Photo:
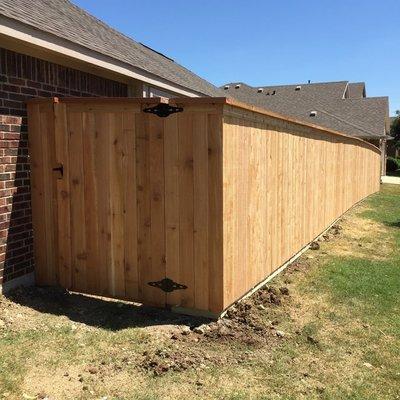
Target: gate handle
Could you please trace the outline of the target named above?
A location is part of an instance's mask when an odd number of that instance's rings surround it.
[[[52,169],[53,171],[57,171],[60,172],[62,178],[63,176],[63,166],[61,163],[59,166]]]

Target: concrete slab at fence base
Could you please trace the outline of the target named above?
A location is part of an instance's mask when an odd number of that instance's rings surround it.
[[[400,177],[392,176],[382,176],[381,179],[382,183],[396,184],[400,184]]]
[[[33,272],[29,274],[27,274],[22,276],[6,282],[4,284],[0,285],[0,294],[5,294],[11,290],[21,286],[33,286],[35,283],[34,273]]]

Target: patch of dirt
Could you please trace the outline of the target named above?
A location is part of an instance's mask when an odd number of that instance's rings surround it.
[[[126,387],[126,392],[140,386],[143,382],[139,374],[134,374],[125,367],[113,365],[109,365],[104,363],[97,366],[88,366],[74,365],[64,369],[58,368],[54,370],[50,375],[48,369],[37,366],[29,371],[24,380],[23,387],[24,393],[30,396],[36,396],[38,399],[43,398],[53,399],[80,398],[84,395],[88,395],[89,397],[111,395],[115,393],[121,394]]]
[[[68,368],[68,372],[61,369],[56,369],[50,374],[48,368],[40,368],[40,366],[36,366],[28,371],[24,379],[23,388],[24,393],[30,396],[37,396],[37,398],[44,398],[48,397],[56,399],[69,398],[78,398],[81,396],[83,389],[83,381],[80,381],[80,369],[76,367],[72,367]]]
[[[250,356],[245,352],[234,360],[230,357],[229,346],[245,345],[255,348],[261,348],[275,345],[285,339],[285,333],[279,331],[279,320],[271,319],[274,315],[276,310],[290,298],[290,292],[287,286],[277,287],[270,285],[261,289],[248,298],[237,303],[228,310],[225,316],[217,321],[213,321],[199,325],[185,326],[174,326],[170,333],[170,340],[167,347],[144,352],[138,367],[157,376],[162,375],[170,371],[181,372],[191,368],[202,369],[210,365],[225,365],[229,362],[238,363],[244,362]]]
[[[68,326],[79,338],[98,332],[100,328],[117,332],[126,328],[138,328],[150,336],[148,343],[148,350],[142,354],[132,353],[109,349],[108,354],[112,354],[114,361],[106,366],[97,362],[92,367],[93,374],[82,366],[73,371],[56,371],[49,376],[47,366],[31,368],[24,382],[24,386],[30,393],[51,392],[55,398],[62,398],[64,393],[81,393],[83,385],[76,377],[81,378],[86,374],[93,379],[101,380],[103,376],[114,376],[131,368],[152,373],[157,376],[162,375],[170,371],[180,372],[190,369],[201,369],[211,365],[225,365],[231,357],[230,349],[242,345],[259,348],[266,345],[270,346],[285,339],[278,329],[279,322],[274,316],[275,311],[290,298],[290,289],[286,286],[277,287],[270,285],[261,289],[248,298],[239,302],[229,309],[225,317],[215,321],[202,318],[194,318],[168,312],[164,310],[142,307],[75,294],[56,288],[23,288],[15,290],[8,298],[2,297],[0,301],[0,318],[3,322],[3,329],[10,331],[22,331],[33,329],[44,333],[53,328]],[[236,362],[244,362],[247,355],[237,357]],[[53,386],[58,390],[50,391]]]
[[[178,350],[164,349],[160,349],[150,352],[145,352],[142,354],[143,358],[139,365],[140,368],[144,370],[152,373],[157,376],[164,374],[170,371],[181,372],[191,368],[200,369],[204,369],[211,360],[214,365],[223,365],[226,360],[226,356],[220,355],[219,357],[215,355],[211,356],[195,349],[183,352]]]
[[[19,331],[23,329],[29,329],[34,330],[38,329],[38,323],[40,323],[38,320],[39,315],[32,309],[28,307],[17,306],[14,302],[4,296],[0,296],[0,333],[2,329],[9,331]]]
[[[324,250],[330,255],[354,257],[376,260],[380,260],[385,259],[390,252],[395,243],[386,239],[381,241],[378,247],[376,244],[376,237],[383,236],[388,230],[385,225],[373,220],[362,218],[353,211],[340,221],[340,225],[333,226],[327,233],[325,241],[330,242],[329,245],[324,247]],[[361,209],[357,209],[358,214]]]

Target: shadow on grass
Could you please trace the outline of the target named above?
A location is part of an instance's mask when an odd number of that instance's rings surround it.
[[[40,312],[60,316],[66,316],[72,321],[83,323],[87,325],[104,329],[114,331],[130,328],[172,324],[175,325],[187,325],[193,327],[197,326],[209,321],[209,319],[198,317],[192,317],[174,313],[165,309],[144,306],[137,304],[122,302],[75,293],[69,292],[60,288],[50,287],[21,287],[10,292],[5,296],[10,300],[16,303],[33,309]]]
[[[387,226],[391,227],[395,227],[400,228],[400,220],[396,221],[384,221],[384,224]]]

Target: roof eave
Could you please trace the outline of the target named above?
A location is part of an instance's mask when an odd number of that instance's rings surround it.
[[[47,32],[35,28],[31,26],[10,18],[0,15],[0,34],[19,40],[33,46],[37,46],[47,50],[53,52],[79,60],[124,76],[138,80],[150,85],[185,96],[192,97],[204,96],[206,94],[176,84],[163,78],[100,53]]]

